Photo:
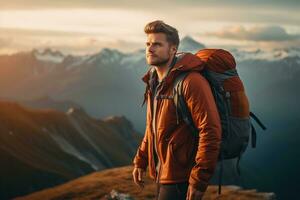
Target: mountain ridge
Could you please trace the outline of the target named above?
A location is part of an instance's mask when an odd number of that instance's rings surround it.
[[[113,117],[117,123],[107,122],[103,120],[90,117],[83,109],[73,108],[73,112],[66,113],[51,108],[37,109],[23,106],[15,102],[0,100],[0,148],[1,156],[0,161],[2,169],[0,173],[1,177],[0,186],[0,197],[2,200],[15,195],[25,194],[32,191],[64,182],[94,171],[123,165],[131,163],[131,159],[134,154],[141,137],[124,117]],[[112,144],[118,146],[118,149],[111,149]],[[132,139],[132,143],[127,141]]]

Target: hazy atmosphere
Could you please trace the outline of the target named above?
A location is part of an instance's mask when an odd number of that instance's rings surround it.
[[[181,38],[188,34],[211,48],[215,46],[255,48],[259,47],[268,48],[299,46],[300,42],[300,26],[299,1],[273,1],[269,0],[259,1],[239,1],[235,0],[227,1],[185,1],[181,0],[173,1],[160,1],[156,0],[148,1],[103,1],[99,0],[87,1],[80,0],[66,1],[40,1],[36,0],[22,1],[13,0],[0,3],[0,53],[11,53],[22,50],[29,50],[33,48],[42,48],[49,47],[61,50],[65,53],[85,54],[98,52],[101,47],[117,48],[123,51],[132,51],[144,47],[145,36],[143,32],[143,28],[146,22],[156,19],[160,19],[177,27]]]
[[[145,131],[146,119],[146,106],[141,107],[145,91],[145,85],[141,79],[149,68],[145,58],[145,45],[147,36],[144,32],[144,27],[149,21],[162,20],[179,30],[180,43],[178,51],[194,53],[213,48],[225,49],[233,55],[231,64],[236,68],[248,98],[251,111],[256,114],[268,129],[264,131],[253,121],[257,132],[257,148],[251,148],[251,140],[240,162],[241,176],[236,173],[236,159],[230,159],[224,166],[223,183],[228,199],[273,199],[274,195],[279,199],[295,199],[299,198],[300,140],[300,109],[299,105],[300,95],[300,0],[227,0],[179,0],[153,1],[135,0],[130,1],[120,0],[10,0],[0,2],[0,194],[0,200],[9,199],[26,195],[23,199],[100,199],[115,189],[130,194],[134,199],[153,200],[155,191],[154,182],[146,179],[147,189],[141,193],[132,181],[132,162]],[[216,199],[219,163],[205,199]],[[225,185],[235,185],[240,187],[225,187]],[[227,65],[224,59],[220,59],[222,64]]]

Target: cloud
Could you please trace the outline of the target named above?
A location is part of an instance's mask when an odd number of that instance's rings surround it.
[[[78,54],[82,55],[87,54],[98,52],[103,48],[112,48],[120,50],[126,52],[134,51],[143,47],[143,42],[110,38],[107,38],[100,35],[94,34],[88,34],[84,33],[82,34],[77,32],[73,33],[67,33],[56,31],[49,32],[45,31],[33,30],[11,29],[0,29],[0,54],[10,54],[15,53],[21,51],[29,51],[33,49],[33,48],[38,49],[52,48],[53,49],[59,50],[66,54]]]
[[[17,8],[22,9],[30,8],[28,9],[37,8],[41,9],[46,8],[67,8],[65,7],[74,8],[92,8],[99,7],[97,8],[109,7],[136,8],[155,9],[166,6],[170,7],[187,5],[191,5],[193,6],[197,5],[204,6],[202,5],[219,6],[223,7],[226,6],[230,6],[241,5],[246,7],[253,6],[257,7],[258,6],[274,7],[274,6],[287,8],[296,7],[300,5],[299,0],[284,0],[286,1],[278,0],[242,0],[244,1],[236,0],[228,0],[223,2],[218,0],[212,0],[208,1],[204,0],[167,0],[163,1],[157,0],[151,0],[151,4],[146,0],[133,0],[129,1],[125,0],[116,0],[112,1],[102,0],[65,0],[27,0],[25,4],[23,0],[11,0],[1,2],[0,9],[13,9]]]
[[[12,38],[8,37],[0,37],[0,46],[7,46],[11,44],[12,40]]]
[[[208,32],[204,34],[207,36],[215,36],[219,38],[228,39],[238,40],[259,41],[269,42],[280,41],[286,41],[299,40],[300,38],[300,34],[290,34],[283,28],[279,26],[254,26],[249,28],[245,28],[245,27],[240,25],[238,26],[234,26],[223,28],[222,30],[213,32]]]

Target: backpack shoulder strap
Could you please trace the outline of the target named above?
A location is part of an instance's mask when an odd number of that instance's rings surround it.
[[[189,73],[190,72],[184,72],[180,74],[176,78],[174,82],[173,91],[174,103],[176,108],[176,112],[177,124],[179,123],[179,115],[185,123],[190,126],[194,135],[195,133],[195,136],[198,136],[198,130],[194,125],[191,114],[190,113],[185,101],[183,93],[183,82]]]
[[[251,134],[252,148],[255,148],[256,146],[256,136],[257,138],[256,130],[251,121]],[[252,117],[263,130],[266,130],[266,127],[264,125],[253,112],[250,112],[250,117]]]
[[[174,84],[173,94],[175,107],[176,107],[176,111],[177,123],[179,122],[178,117],[178,112],[185,123],[189,125],[189,127],[191,127],[193,133],[196,137],[200,134],[198,134],[198,130],[195,126],[192,119],[191,115],[187,107],[183,94],[183,82],[186,77],[187,77],[188,73],[189,72],[185,72],[181,74],[175,79]],[[221,192],[222,179],[223,169],[223,158],[221,153],[220,151],[221,159],[219,175],[218,193],[220,196]]]

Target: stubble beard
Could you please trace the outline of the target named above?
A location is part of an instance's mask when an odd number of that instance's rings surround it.
[[[168,62],[170,58],[168,56],[168,58],[160,60],[155,61],[150,63],[149,64],[153,66],[160,67],[165,66]]]

